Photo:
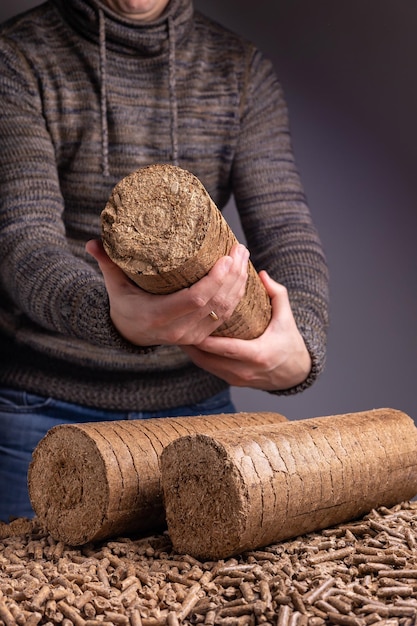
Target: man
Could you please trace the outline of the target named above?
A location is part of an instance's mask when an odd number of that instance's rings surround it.
[[[4,24],[0,33],[0,200],[0,332],[2,349],[0,371],[0,519],[31,514],[26,485],[26,473],[33,448],[50,427],[61,422],[157,417],[234,411],[228,386],[248,386],[280,395],[300,392],[312,384],[324,366],[327,323],[328,275],[322,247],[307,206],[292,152],[285,101],[273,67],[253,45],[194,11],[191,0],[49,0],[42,5]],[[233,192],[249,248],[238,244],[192,287],[167,296],[149,295],[138,288],[107,258],[99,241],[99,216],[116,182],[142,165],[166,161],[190,170],[200,179],[219,208],[223,208]],[[250,341],[210,336],[214,329],[230,316],[244,292],[249,251],[272,302],[273,317],[263,336]],[[218,319],[208,316],[213,309]]]

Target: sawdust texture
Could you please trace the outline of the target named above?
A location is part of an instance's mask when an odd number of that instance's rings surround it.
[[[102,214],[103,242],[110,256],[126,271],[137,277],[138,281],[142,282],[141,277],[151,277],[179,270],[189,259],[193,259],[201,249],[207,233],[212,229],[213,235],[219,237],[221,230],[220,218],[211,206],[212,202],[204,187],[197,178],[187,171],[171,165],[152,165],[138,170],[127,176],[116,185]],[[172,283],[172,291],[182,286],[187,286],[208,272],[206,268],[197,266],[189,279],[183,277],[184,285]],[[162,290],[169,289],[168,283]],[[207,262],[208,258],[204,256],[203,261]]]
[[[168,530],[175,549],[204,559],[217,559],[357,518],[378,506],[392,506],[417,495],[417,430],[412,419],[400,411],[389,409],[380,409],[370,411],[318,418],[202,435],[191,435],[175,440],[161,454],[161,474]]]
[[[29,494],[33,508],[39,520],[55,539],[71,545],[81,545],[87,542],[127,533],[165,527],[165,518],[160,480],[159,458],[165,446],[178,437],[197,432],[213,433],[228,428],[238,429],[249,425],[280,423],[286,419],[281,414],[269,412],[257,413],[243,413],[203,416],[102,422],[71,425],[63,424],[52,428],[37,446],[34,452],[28,475]]]

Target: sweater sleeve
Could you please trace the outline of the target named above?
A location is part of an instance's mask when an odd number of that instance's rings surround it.
[[[278,282],[286,286],[295,319],[312,359],[312,368],[308,377],[302,384],[290,389],[273,393],[292,394],[309,387],[324,368],[328,322],[328,270],[323,248],[308,207],[296,166],[290,137],[288,113],[281,87],[271,63],[258,51],[252,51],[248,62],[241,106],[241,128],[238,147],[233,168],[233,182],[236,204],[253,262],[258,271],[265,269]]]
[[[87,257],[77,256],[71,251],[66,235],[63,217],[64,201],[61,194],[54,148],[42,108],[42,94],[34,72],[13,42],[1,37],[0,42],[0,180],[0,285],[3,303],[9,302],[9,309],[34,327],[38,326],[50,333],[87,341],[98,346],[104,346],[134,351],[134,347],[123,339],[115,329],[110,319],[107,294],[102,277]]]

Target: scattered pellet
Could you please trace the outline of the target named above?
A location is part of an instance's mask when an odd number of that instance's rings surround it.
[[[412,551],[416,546],[416,542],[415,538],[413,534],[409,528],[405,528],[404,531],[404,535],[408,546]]]
[[[415,579],[417,578],[417,569],[398,569],[394,570],[379,570],[378,575],[382,577],[393,578],[398,579],[402,578]]]
[[[0,600],[0,618],[4,623],[5,626],[17,626],[17,623],[13,615],[3,600]]]
[[[199,593],[201,589],[201,585],[199,583],[195,583],[190,589],[183,602],[181,608],[178,612],[178,619],[181,621],[186,618],[195,605],[199,599]]]
[[[301,619],[302,615],[297,611],[294,611],[290,616],[288,622],[288,626],[298,626],[300,623],[301,625]]]
[[[406,559],[398,557],[394,554],[375,554],[371,556],[364,554],[353,554],[351,558],[352,563],[356,564],[367,563],[372,564],[370,563],[380,564],[391,565],[395,567],[403,567],[406,563]]]
[[[176,582],[183,585],[187,586],[192,587],[195,582],[195,581],[185,576],[180,575],[174,572],[168,571],[167,575],[167,579],[171,582]]]
[[[335,607],[325,600],[320,599],[322,600],[318,600],[315,604],[315,607],[319,609],[321,611],[326,614],[334,613],[335,612],[339,613],[340,612],[335,609]]]
[[[110,611],[106,611],[105,613],[105,617],[108,622],[113,623],[117,625],[121,624],[122,625],[126,625],[129,623],[129,619],[126,615],[118,613],[119,612]]]
[[[377,622],[382,625],[382,621],[383,621],[381,617],[378,613],[374,612],[373,613],[369,613],[363,617],[363,620],[366,625],[370,625],[375,623],[376,622]]]
[[[27,618],[25,624],[25,626],[37,626],[40,622],[42,618],[42,614],[39,612],[32,612]]]
[[[289,590],[289,596],[291,599],[295,609],[301,614],[306,614],[307,612],[306,607],[299,591],[294,587],[293,589]]]
[[[204,622],[205,626],[214,626],[214,625],[216,618],[216,610],[214,609],[210,609],[206,614],[206,616]]]
[[[279,609],[278,616],[277,626],[288,626],[289,624],[289,620],[291,612],[290,606],[286,605],[281,605]]]
[[[313,616],[309,617],[307,622],[308,626],[322,626],[324,623],[325,625],[325,620],[321,617],[316,616]]]
[[[329,595],[331,596],[326,596],[326,599],[328,603],[329,604],[333,607],[340,613],[344,614],[348,614],[352,610],[351,603],[347,603],[346,601],[341,598],[337,596],[333,596]]]
[[[404,539],[404,535],[402,532],[398,532],[398,531],[391,527],[373,520],[370,520],[370,528],[373,529],[387,533],[387,534],[400,539]]]
[[[316,556],[309,557],[308,561],[310,565],[318,565],[316,564],[337,560],[342,560],[350,555],[354,552],[355,548],[350,546],[336,550],[332,549],[322,554],[319,554]]]
[[[364,623],[362,619],[353,616],[347,615],[343,615],[339,613],[333,612],[327,612],[327,619],[331,622],[329,623],[338,624],[342,626],[363,626]]]
[[[67,617],[73,622],[74,626],[85,626],[85,620],[81,616],[79,612],[73,607],[69,606],[66,602],[62,600],[57,605],[63,615]]]
[[[379,598],[384,597],[390,597],[395,596],[408,597],[412,595],[413,591],[413,587],[406,585],[402,586],[398,585],[395,585],[390,587],[382,587],[378,589],[376,593]]]
[[[216,577],[214,581],[216,584],[225,587],[239,587],[240,585],[243,581],[243,577],[228,576],[225,576],[221,577]]]
[[[216,576],[221,576],[228,575],[236,573],[240,576],[243,572],[253,571],[257,566],[254,564],[238,564],[240,563],[221,567],[216,571]]]
[[[312,604],[318,599],[319,599],[323,592],[325,591],[334,584],[334,578],[328,578],[322,582],[315,588],[311,590],[303,596],[303,602],[308,604]]]
[[[32,601],[32,607],[35,611],[40,609],[41,607],[44,603],[50,597],[51,591],[50,586],[48,585],[43,585],[36,595],[34,597]]]
[[[245,603],[246,604],[240,604],[232,606],[228,606],[221,608],[218,613],[220,617],[238,617],[244,615],[252,614],[255,610],[255,604],[253,603],[249,604]]]
[[[241,592],[243,597],[248,604],[252,603],[255,599],[255,595],[253,587],[250,583],[246,581],[242,581],[239,586]]]

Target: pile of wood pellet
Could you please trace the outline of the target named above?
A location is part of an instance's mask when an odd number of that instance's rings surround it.
[[[34,521],[20,519],[0,526],[0,624],[7,626],[28,625],[96,626],[100,625],[155,626],[186,624],[235,626],[276,624],[280,626],[319,626],[330,623],[349,626],[384,625],[414,626],[417,622],[417,502],[412,501],[390,508],[382,507],[372,511],[362,519],[249,552],[226,560],[201,562],[190,556],[174,553],[167,533],[138,538],[125,538],[73,548],[54,540]]]

